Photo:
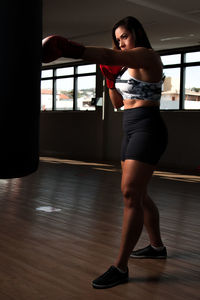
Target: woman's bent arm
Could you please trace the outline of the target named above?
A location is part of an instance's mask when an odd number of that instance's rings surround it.
[[[117,109],[123,106],[124,105],[122,96],[118,93],[116,89],[109,89],[109,93],[110,99],[112,103],[113,107]]]

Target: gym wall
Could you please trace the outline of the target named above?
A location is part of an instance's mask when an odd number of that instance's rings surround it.
[[[100,106],[96,111],[80,112],[82,111],[52,112],[41,112],[40,117],[40,156],[52,156],[71,159],[101,161],[120,161],[120,151],[122,135],[122,120],[123,112],[114,112],[113,108],[110,102],[108,94],[106,92],[104,114],[104,121],[102,118],[102,109]],[[159,162],[159,167],[193,170],[197,168],[200,164],[200,143],[199,139],[200,115],[200,111],[160,111],[167,125],[169,134],[169,143],[166,151]]]

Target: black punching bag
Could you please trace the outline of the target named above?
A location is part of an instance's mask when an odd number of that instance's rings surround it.
[[[40,103],[41,42],[42,38],[42,0],[1,0],[0,5],[0,96],[0,178],[12,178],[25,176],[37,170],[39,159],[39,125]]]

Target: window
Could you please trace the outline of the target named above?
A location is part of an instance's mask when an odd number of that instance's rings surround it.
[[[200,62],[200,51],[196,52],[186,53],[186,63],[193,62]]]
[[[160,109],[171,110],[183,109],[187,110],[196,109],[200,109],[200,54],[199,47],[192,47],[194,48],[181,49],[179,52],[178,49],[165,51],[160,51],[161,58],[163,65],[163,71],[165,78],[162,91]]]
[[[175,54],[173,55],[169,55],[161,56],[161,58],[163,65],[179,64],[180,64],[181,60],[181,55],[179,54]]]
[[[55,84],[56,82],[56,101],[55,110],[73,110],[73,97],[74,93],[73,89],[74,85],[74,79],[72,78],[62,78],[60,79],[56,79]]]
[[[77,97],[77,105],[76,109],[79,110],[92,110],[90,109],[95,107],[93,105],[91,108],[91,99],[94,98],[95,98],[95,90],[96,80],[96,76],[85,76],[83,77],[78,77],[77,86],[78,90]]]
[[[43,70],[42,73],[42,78],[52,77],[53,75],[53,70]]]
[[[172,68],[164,70],[164,75],[165,77],[163,85],[161,98],[160,107],[162,109],[179,109],[180,95],[180,68]]]
[[[51,80],[44,80],[42,81],[41,82],[41,110],[44,111],[48,110],[52,110],[53,106],[53,81]]]
[[[186,68],[185,81],[185,95],[184,108],[187,109],[200,109],[200,66],[195,66],[193,67],[188,67]]]
[[[96,108],[92,103],[92,99],[96,97],[96,64],[84,64],[86,65],[60,66],[42,69],[41,90],[41,110],[43,111],[54,110],[58,111],[75,110],[89,111],[93,110],[93,112]]]
[[[56,69],[56,75],[58,76],[73,75],[74,73],[74,68],[72,67],[64,67]]]
[[[82,66],[78,66],[77,69],[77,73],[80,74],[88,73],[92,73],[96,72],[96,65],[84,65]]]

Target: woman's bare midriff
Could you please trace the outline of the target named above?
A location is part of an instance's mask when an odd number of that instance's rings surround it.
[[[157,102],[150,100],[145,100],[129,99],[124,99],[123,101],[124,105],[124,109],[129,109],[141,107],[146,107],[155,106],[159,107],[160,106],[160,102],[159,101]]]

